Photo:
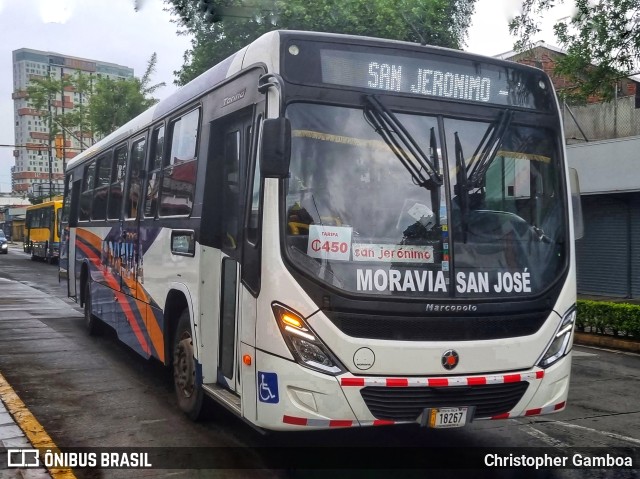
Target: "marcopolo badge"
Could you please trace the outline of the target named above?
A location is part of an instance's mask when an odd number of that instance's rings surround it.
[[[369,348],[363,347],[356,351],[353,358],[354,364],[358,369],[362,370],[366,370],[370,369],[373,365],[375,361],[375,355],[373,351]]]

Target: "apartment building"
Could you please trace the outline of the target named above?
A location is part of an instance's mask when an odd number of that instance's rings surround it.
[[[113,79],[133,77],[133,69],[122,65],[75,57],[54,53],[23,48],[13,51],[13,86],[15,143],[16,147],[14,151],[15,164],[12,168],[12,190],[15,194],[40,196],[61,193],[63,189],[64,167],[67,161],[75,156],[87,145],[93,143],[94,139],[89,129],[83,132],[66,132],[57,139],[63,141],[64,148],[56,150],[55,142],[50,142],[49,127],[45,112],[35,109],[28,97],[27,88],[33,79],[50,77],[58,80],[64,77],[74,76],[78,71],[92,78],[108,77]],[[47,108],[55,115],[70,111],[82,104],[88,103],[88,95],[75,91],[72,86],[67,86],[54,97]]]

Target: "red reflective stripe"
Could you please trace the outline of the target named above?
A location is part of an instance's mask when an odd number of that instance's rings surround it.
[[[532,409],[525,412],[525,416],[540,415],[542,411],[542,409],[540,408],[535,408],[537,409]]]
[[[566,403],[564,402],[560,402],[562,403],[557,404],[554,406],[554,410],[558,410],[564,408]]]
[[[329,427],[350,427],[353,425],[353,421],[349,420],[330,420],[329,423]]]
[[[488,382],[487,381],[485,377],[472,377],[467,379],[468,386],[469,385],[484,385]]]
[[[448,386],[448,379],[444,378],[445,379],[428,379],[428,385],[431,386],[439,387]]]
[[[536,379],[542,379],[544,376],[544,371],[537,371],[536,374]]]
[[[386,386],[389,387],[407,387],[408,385],[408,379],[404,378],[387,378],[386,381]]]
[[[344,386],[364,386],[365,382],[364,378],[342,378],[341,381],[341,385]]]
[[[518,374],[515,374],[511,375],[505,375],[504,378],[504,383],[519,382],[521,381],[521,376]]]
[[[503,413],[503,414],[492,416],[492,419],[508,419],[509,417],[509,413]]]
[[[389,420],[374,420],[373,423],[374,426],[378,426],[391,425],[395,424],[395,421]]]
[[[284,415],[283,418],[283,422],[289,424],[295,425],[306,426],[307,424],[307,418],[294,417],[292,416]]]

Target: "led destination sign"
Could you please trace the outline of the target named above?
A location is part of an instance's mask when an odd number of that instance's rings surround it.
[[[476,58],[469,58],[411,51],[389,54],[391,50],[372,47],[349,45],[344,49],[331,45],[301,41],[296,43],[296,54],[287,54],[285,68],[288,79],[305,83],[344,86],[390,93],[395,92],[429,97],[544,110],[551,109],[553,95],[543,74],[535,71],[498,65],[491,62],[484,63]]]
[[[538,96],[542,93],[546,95],[546,84],[540,80],[534,82],[526,80],[521,71],[512,69],[503,68],[488,64],[473,63],[467,60],[455,61],[454,57],[444,61],[435,56],[426,59],[360,52],[320,49],[322,82],[340,85],[366,88],[391,92],[398,92],[460,100],[535,108],[534,88]]]

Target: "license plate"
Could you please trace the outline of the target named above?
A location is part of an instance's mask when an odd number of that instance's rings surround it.
[[[428,421],[427,426],[431,428],[452,428],[465,426],[467,422],[467,415],[469,408],[467,407],[450,407],[446,408],[433,408],[428,410]]]

